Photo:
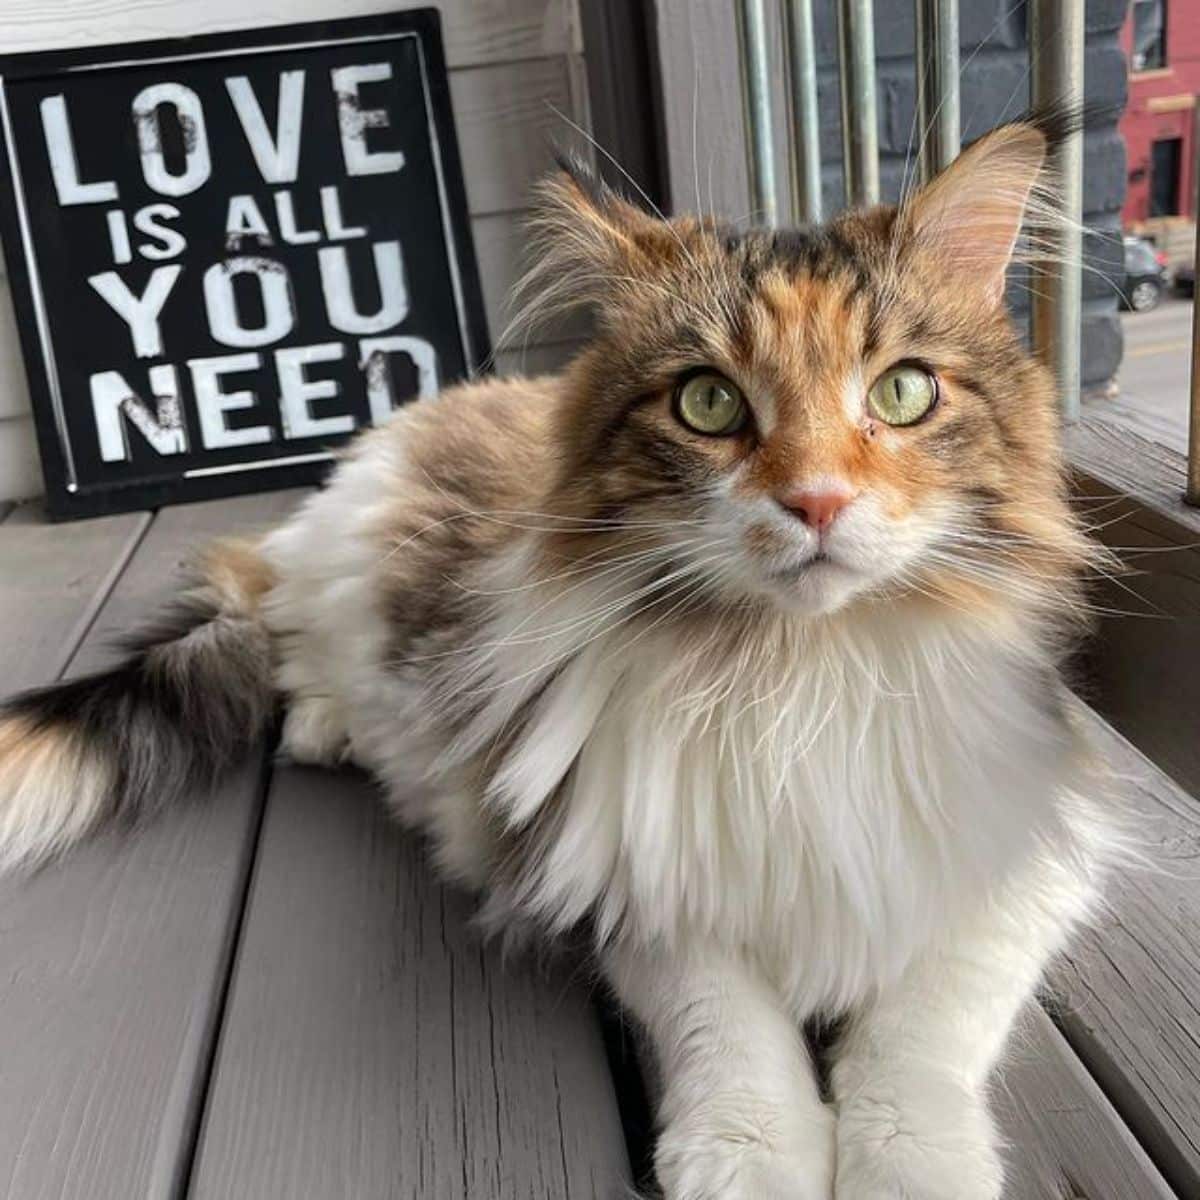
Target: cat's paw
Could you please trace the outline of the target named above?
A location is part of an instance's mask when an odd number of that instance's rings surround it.
[[[656,1172],[665,1200],[831,1200],[833,1193],[833,1122],[831,1114],[789,1131],[761,1128],[740,1120],[735,1127],[723,1129],[679,1123],[668,1127],[659,1138],[656,1154]]]
[[[348,756],[349,740],[342,712],[329,698],[297,697],[291,701],[285,715],[280,742],[281,751],[295,762],[331,766],[344,762]]]
[[[921,1078],[899,1087],[871,1086],[861,1088],[839,1106],[835,1200],[1001,1200],[1004,1173],[993,1124],[982,1098],[955,1084]]]

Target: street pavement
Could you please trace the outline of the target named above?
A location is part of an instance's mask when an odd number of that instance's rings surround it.
[[[1124,356],[1118,377],[1120,395],[1114,399],[1097,399],[1086,402],[1085,414],[1103,415],[1106,410],[1144,437],[1185,453],[1187,444],[1188,400],[1190,381],[1191,301],[1169,296],[1156,308],[1148,313],[1122,313],[1125,342]]]

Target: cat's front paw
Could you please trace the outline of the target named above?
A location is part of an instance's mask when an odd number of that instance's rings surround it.
[[[717,1125],[707,1122],[677,1122],[663,1130],[655,1154],[656,1172],[665,1200],[831,1200],[833,1193],[833,1115],[824,1113],[802,1126],[784,1130],[775,1122],[758,1122],[744,1119]]]
[[[1003,1189],[1003,1170],[993,1123],[982,1099],[959,1086],[922,1079],[900,1088],[866,1086],[841,1105],[838,1119],[835,1200],[1000,1200]]]
[[[292,700],[285,715],[280,744],[280,749],[295,762],[322,765],[334,766],[346,760],[349,742],[343,713],[331,698],[296,697]]]

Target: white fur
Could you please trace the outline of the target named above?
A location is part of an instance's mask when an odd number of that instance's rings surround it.
[[[442,864],[466,881],[482,883],[490,838],[485,814],[521,831],[550,799],[562,806],[559,830],[541,866],[492,905],[561,928],[591,915],[613,984],[650,1031],[665,1078],[658,1168],[669,1199],[994,1200],[1001,1176],[982,1089],[1016,1011],[1090,897],[1090,849],[1104,831],[1071,792],[1074,751],[1041,708],[1040,651],[1016,623],[991,630],[967,614],[934,617],[880,603],[841,608],[845,598],[900,572],[949,516],[943,512],[889,523],[876,497],[857,498],[835,526],[830,548],[850,584],[821,583],[806,604],[781,604],[749,649],[734,655],[662,615],[690,598],[695,582],[750,590],[765,577],[739,547],[741,534],[754,521],[779,521],[800,558],[812,553],[811,534],[784,513],[717,503],[702,536],[729,551],[718,560],[694,547],[674,597],[636,618],[639,596],[619,570],[529,586],[536,534],[519,535],[472,583],[492,597],[490,624],[438,665],[387,662],[387,627],[376,595],[381,548],[370,532],[392,501],[380,480],[404,481],[403,436],[375,437],[301,516],[271,538],[266,551],[281,580],[267,607],[272,626],[293,631],[279,681],[294,699],[284,742],[294,755],[324,759],[348,750],[387,782],[400,815],[432,832]],[[838,1121],[818,1099],[797,1030],[807,1017],[851,1014],[851,1031],[833,1077]],[[472,763],[532,697],[534,712],[479,795]],[[475,716],[451,738],[444,712],[470,696]]]
[[[0,813],[0,871],[41,862],[77,842],[102,819],[115,782],[112,768],[81,745],[74,735],[54,727],[31,731],[20,718],[0,719],[0,756],[4,761],[4,793]]]

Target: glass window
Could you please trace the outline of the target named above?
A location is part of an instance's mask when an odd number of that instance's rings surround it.
[[[1163,68],[1167,65],[1166,48],[1166,0],[1134,0],[1133,13],[1132,69],[1136,72]]]

